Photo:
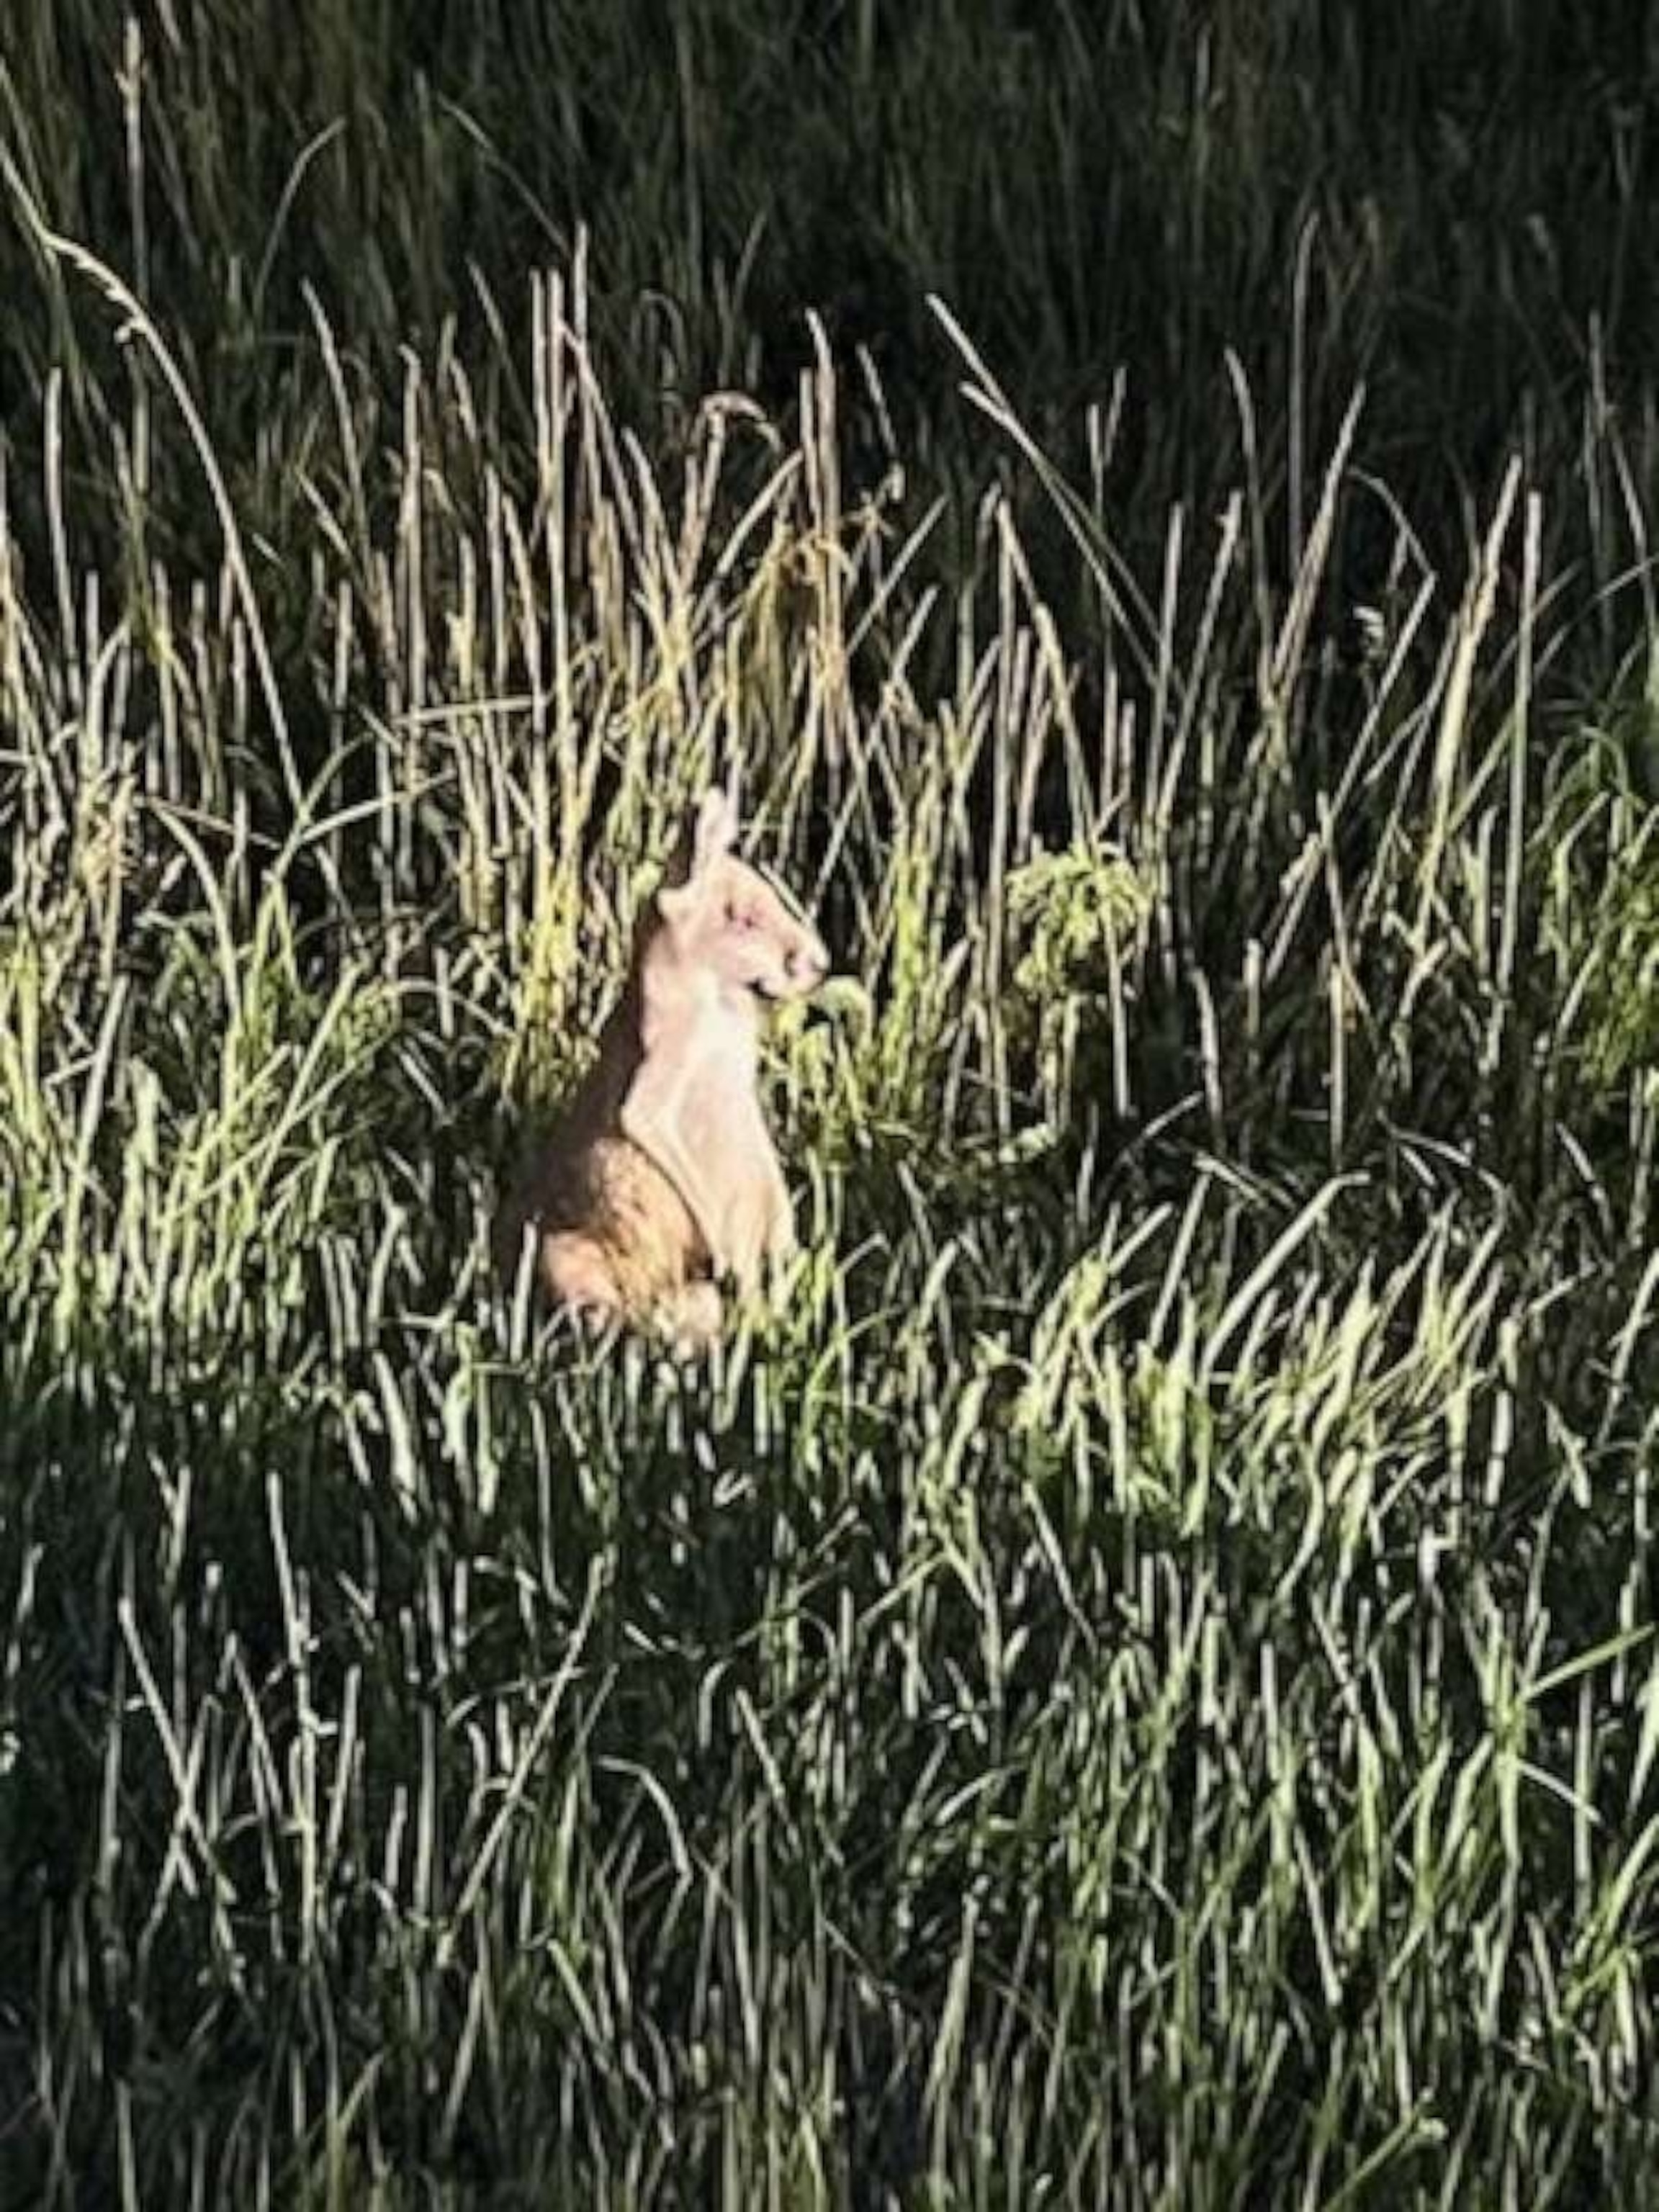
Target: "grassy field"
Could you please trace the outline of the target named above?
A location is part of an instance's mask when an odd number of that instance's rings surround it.
[[[58,0],[0,53],[0,2207],[812,2209],[873,2212],[1659,2207],[1659,830],[1655,65],[1632,9],[1305,8],[714,0],[455,9],[155,0],[136,17]],[[522,1133],[581,1067],[654,872],[693,793],[732,773],[763,857],[817,910],[845,983],[771,1036],[766,1075],[806,1244],[792,1303],[700,1364],[550,1324],[492,1279],[488,1221]]]

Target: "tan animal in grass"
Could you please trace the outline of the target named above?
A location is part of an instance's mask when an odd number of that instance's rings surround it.
[[[708,1342],[722,1327],[721,1277],[747,1296],[793,1247],[793,1209],[758,1093],[758,1044],[764,1004],[805,996],[828,974],[828,957],[818,937],[763,876],[734,855],[737,811],[726,793],[708,790],[638,934],[625,990],[601,1030],[597,1062],[566,1104],[498,1225],[501,1261],[516,1272],[527,1231],[534,1237],[536,1275],[551,1300],[565,1306],[663,1328],[683,1345]]]

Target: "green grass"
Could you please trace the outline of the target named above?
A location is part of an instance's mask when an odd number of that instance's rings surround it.
[[[0,515],[0,2203],[358,2207],[1643,2207],[1659,2202],[1659,1644],[1654,1638],[1658,663],[1644,179],[1626,54],[1512,7],[1376,50],[1279,10],[1018,9],[744,9],[486,10],[468,33],[317,8],[279,40],[257,10],[179,3],[127,45],[87,7],[45,12],[0,65],[5,465]],[[492,1280],[487,1222],[521,1130],[582,1065],[657,860],[702,781],[738,769],[756,851],[816,906],[848,985],[774,1034],[766,1071],[806,1246],[790,1305],[699,1367],[550,1324]]]

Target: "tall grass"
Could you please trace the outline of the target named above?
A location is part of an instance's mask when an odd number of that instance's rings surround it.
[[[1638,2206],[1653,2202],[1659,1650],[1652,1560],[1658,628],[1649,421],[1601,343],[1579,382],[1556,374],[1511,452],[1494,410],[1458,396],[1472,443],[1454,527],[1386,466],[1413,416],[1376,375],[1285,404],[1218,276],[1194,283],[1188,335],[1226,398],[1200,466],[1180,392],[1126,459],[1127,417],[1066,398],[996,333],[1027,321],[1055,365],[1075,346],[1063,283],[1008,260],[998,310],[976,317],[948,286],[902,394],[805,314],[792,385],[763,315],[701,234],[727,161],[739,190],[763,146],[701,139],[702,70],[741,19],[670,10],[673,63],[637,73],[640,118],[672,88],[684,124],[631,180],[550,166],[586,146],[621,65],[604,37],[520,67],[575,104],[545,142],[482,74],[493,137],[410,79],[411,138],[387,90],[405,67],[391,13],[318,14],[258,111],[227,40],[235,11],[172,9],[124,47],[120,163],[89,161],[74,127],[90,15],[9,55],[5,138],[18,398],[0,510],[0,2185],[43,2205]],[[520,1131],[578,1070],[681,809],[711,774],[739,775],[757,845],[815,904],[858,989],[772,1040],[769,1080],[807,1252],[791,1304],[705,1366],[551,1325],[492,1280],[486,1220]],[[832,46],[915,163],[905,206],[966,191],[954,147],[902,134],[921,54],[883,12],[842,12]],[[1261,66],[1282,19],[1241,9],[1204,50],[1226,127],[1316,107]],[[653,267],[684,293],[668,362],[629,365],[616,320]],[[487,274],[527,210],[594,196],[592,246],[537,217],[538,274]],[[1058,11],[1073,41],[1176,68],[1135,10]],[[1337,55],[1332,144],[1357,159],[1362,105]],[[479,281],[446,252],[476,204]],[[1011,7],[984,53],[1036,56]]]

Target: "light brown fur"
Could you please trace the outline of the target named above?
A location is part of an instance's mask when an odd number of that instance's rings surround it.
[[[720,1277],[750,1296],[793,1246],[793,1211],[758,1094],[758,1042],[763,1002],[805,995],[823,978],[829,963],[819,939],[761,875],[732,855],[736,813],[725,794],[710,790],[638,935],[626,988],[601,1031],[597,1061],[573,1094],[497,1223],[499,1256],[508,1273],[516,1271],[526,1233],[534,1234],[537,1278],[555,1304],[664,1329],[683,1345],[703,1344],[719,1334],[724,1319]]]

